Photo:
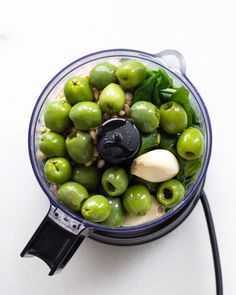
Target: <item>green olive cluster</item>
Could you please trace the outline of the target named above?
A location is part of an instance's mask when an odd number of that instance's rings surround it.
[[[144,97],[133,103],[129,103],[129,112],[125,112],[126,99],[127,93],[133,95],[136,89],[144,87],[148,72],[146,66],[138,60],[127,60],[117,67],[107,61],[95,65],[90,72],[87,77],[74,76],[66,80],[63,89],[64,99],[56,100],[45,106],[44,120],[47,131],[41,135],[39,142],[39,148],[45,159],[44,171],[47,181],[58,185],[57,197],[66,207],[81,215],[86,219],[93,222],[100,222],[108,226],[120,226],[124,222],[125,214],[144,215],[150,210],[152,203],[152,196],[149,189],[150,183],[141,179],[132,179],[129,170],[116,166],[100,165],[102,160],[99,155],[96,146],[96,137],[90,133],[98,128],[104,120],[104,115],[113,116],[124,115],[135,123],[144,139],[150,134],[163,132],[170,135],[178,135],[175,151],[181,158],[189,161],[201,157],[204,147],[204,141],[201,131],[197,128],[188,125],[188,116],[183,106],[175,101],[170,101],[157,105]],[[186,190],[183,184],[178,179],[171,179],[155,185],[155,192],[158,202],[165,208],[172,208],[184,197]]]

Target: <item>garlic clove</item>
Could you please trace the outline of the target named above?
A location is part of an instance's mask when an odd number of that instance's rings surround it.
[[[179,164],[175,156],[170,152],[166,150],[162,149],[157,149],[146,153],[134,159],[131,168],[131,174],[135,175],[145,180],[152,182],[160,182],[168,180],[172,178],[178,174],[179,170]]]

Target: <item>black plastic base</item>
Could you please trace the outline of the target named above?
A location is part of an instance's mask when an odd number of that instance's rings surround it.
[[[35,256],[41,259],[49,266],[50,270],[49,274],[50,276],[57,272],[61,271],[68,262],[80,245],[84,239],[84,235],[76,235],[70,232],[59,225],[52,220],[47,214],[46,216],[22,252],[20,257],[31,256]]]

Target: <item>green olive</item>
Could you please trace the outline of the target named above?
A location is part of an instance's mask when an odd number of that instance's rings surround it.
[[[95,195],[93,196],[88,198],[84,203],[82,207],[81,213],[84,218],[93,222],[101,222],[107,219],[109,216],[111,212],[111,208],[109,204],[108,199],[101,195]]]
[[[99,97],[99,106],[103,112],[110,114],[116,113],[123,109],[125,102],[125,94],[120,85],[113,83],[110,84],[104,88]]]
[[[108,198],[109,204],[111,208],[111,212],[108,218],[104,221],[103,222],[104,225],[111,226],[119,226],[123,224],[125,216],[124,210],[123,209],[121,200],[118,198]]]
[[[84,101],[93,101],[93,93],[90,87],[88,80],[84,78],[78,76],[74,76],[67,80],[64,87],[64,93],[67,100],[71,105],[73,105],[79,102]]]
[[[157,190],[156,195],[158,202],[162,205],[167,208],[172,208],[183,198],[185,194],[185,190],[183,186],[179,181],[175,179],[170,179],[172,180],[169,180],[160,184]]]
[[[118,79],[121,86],[128,89],[133,88],[137,86],[144,81],[146,73],[146,67],[140,62],[136,60],[127,60],[119,65],[118,69],[117,67],[116,75]]]
[[[70,126],[71,122],[69,118],[69,114],[71,107],[66,101],[52,101],[47,107],[44,116],[45,126],[55,132],[59,132],[59,133],[63,132]]]
[[[187,160],[194,160],[198,158],[202,155],[204,148],[204,139],[202,134],[199,129],[192,127],[190,127],[184,131],[180,136],[178,139],[177,144],[177,151],[179,155],[183,158]]]
[[[130,116],[133,120],[135,124],[142,132],[149,133],[153,132],[159,125],[160,116],[160,112],[158,108],[156,106],[149,102],[144,101],[140,101],[133,104],[130,110]]]
[[[44,172],[46,177],[49,182],[52,182],[57,184],[61,184],[69,180],[71,176],[72,170],[70,162],[67,159],[59,157],[54,157],[56,158],[51,158],[46,161],[44,168]]]
[[[118,196],[122,194],[126,191],[127,188],[129,183],[129,179],[125,169],[118,167],[111,167],[106,170],[105,171],[102,176],[102,184],[103,188],[108,195],[113,196]]]
[[[65,139],[62,135],[54,132],[45,132],[40,139],[39,144],[39,149],[48,157],[56,156],[58,157],[62,157],[66,155],[66,152]]]
[[[187,115],[183,107],[177,103],[173,101],[171,101],[161,105],[160,110],[160,125],[165,132],[169,134],[176,134],[184,130],[187,126],[188,120]]]
[[[75,182],[67,182],[60,186],[60,187],[58,191],[58,199],[68,208],[74,211],[80,211],[82,201],[88,198],[89,196],[87,191],[86,188],[79,184]]]
[[[101,124],[102,122],[102,113],[99,107],[96,103],[92,102],[80,102],[73,106],[70,111],[69,116],[70,118],[73,122],[75,127],[79,130],[85,131],[95,127]]]
[[[136,215],[144,215],[150,210],[152,202],[152,198],[148,190],[144,185],[138,184],[136,185],[130,186],[127,190],[124,195],[123,202],[124,207],[127,212]]]
[[[117,82],[116,81],[116,76],[115,74],[117,67],[108,62],[104,62],[97,64],[91,71],[89,75],[89,83],[94,86],[98,89],[102,89],[104,88],[111,83]]]
[[[100,182],[100,173],[99,169],[95,166],[94,165],[87,167],[86,167],[83,165],[77,165],[74,169],[72,175],[72,180],[77,182],[84,186],[89,191],[96,191]]]
[[[72,160],[79,164],[83,164],[92,159],[93,155],[94,146],[91,137],[88,133],[80,131],[75,131],[66,137],[66,148],[69,155]]]

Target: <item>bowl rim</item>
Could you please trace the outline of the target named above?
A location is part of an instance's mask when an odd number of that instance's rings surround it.
[[[133,232],[142,230],[155,226],[159,226],[169,221],[182,210],[185,206],[191,202],[198,191],[205,178],[211,156],[212,144],[212,130],[209,115],[207,109],[203,100],[196,88],[184,73],[177,72],[167,67],[161,63],[161,59],[157,58],[157,54],[153,54],[138,50],[123,48],[116,48],[114,49],[109,49],[93,52],[83,56],[73,61],[59,71],[46,85],[41,92],[33,108],[29,124],[28,133],[28,149],[31,165],[36,178],[39,184],[49,200],[50,204],[60,209],[70,217],[82,223],[87,229],[96,230],[113,233],[116,232]],[[91,57],[101,56],[91,60],[90,60],[76,67],[68,72],[54,85],[49,93],[50,93],[55,86],[66,76],[75,69],[95,60],[102,58],[118,56],[121,57],[121,52],[125,54],[129,57],[127,53],[134,54],[141,56],[131,56],[134,58],[138,58],[149,61],[156,64],[156,65],[165,69],[178,79],[189,91],[200,109],[204,123],[207,141],[205,156],[201,169],[195,182],[192,184],[183,200],[174,208],[162,216],[143,224],[131,226],[119,227],[115,227],[107,226],[88,221],[68,209],[54,197],[51,191],[42,179],[38,170],[35,148],[35,133],[38,117],[43,104],[39,110],[36,110],[47,90],[55,81],[59,76],[65,72],[72,66]],[[105,56],[110,53],[115,53],[111,56]]]

